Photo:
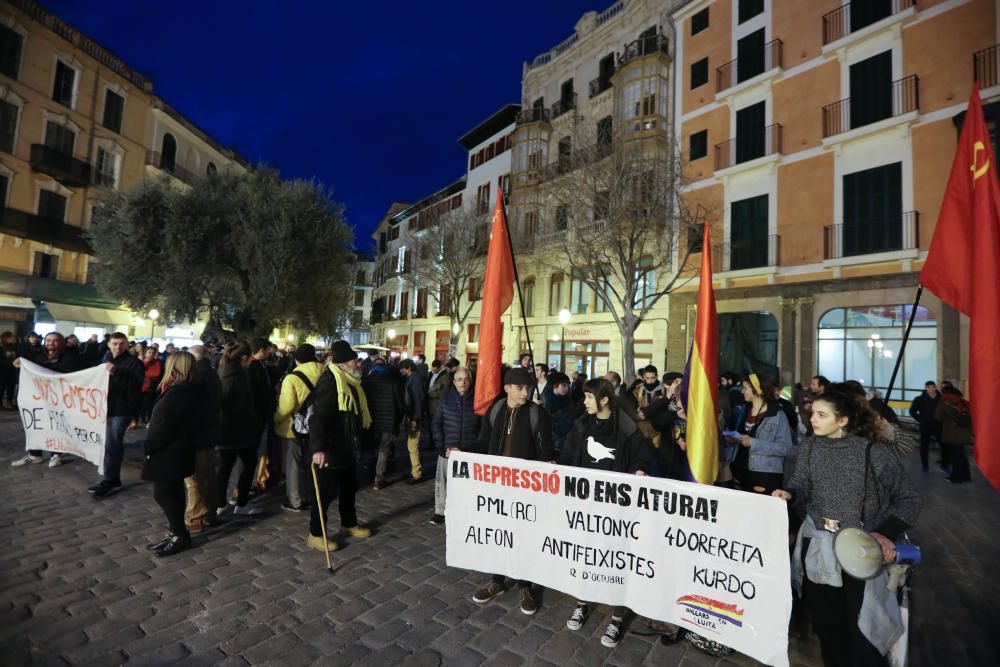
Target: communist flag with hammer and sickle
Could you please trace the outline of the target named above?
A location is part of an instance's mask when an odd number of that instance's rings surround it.
[[[995,386],[1000,374],[1000,183],[988,129],[985,123],[978,86],[974,86],[961,132],[955,157],[927,258],[920,275],[921,283],[938,297],[970,318],[969,385],[975,458],[979,468],[993,486],[1000,491],[1000,412],[993,404],[996,395]],[[942,341],[947,346],[953,341]]]

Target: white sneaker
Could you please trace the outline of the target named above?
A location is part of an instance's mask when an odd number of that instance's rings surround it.
[[[53,454],[50,458],[48,464],[48,468],[53,468],[62,465],[64,462],[63,455],[57,454]]]
[[[18,467],[23,466],[27,464],[35,464],[40,463],[44,460],[42,456],[37,456],[30,454],[25,454],[24,456],[11,462],[11,467]]]
[[[258,515],[262,513],[261,509],[257,507],[253,507],[248,504],[244,506],[235,506],[233,511],[234,515],[244,515],[249,516]]]

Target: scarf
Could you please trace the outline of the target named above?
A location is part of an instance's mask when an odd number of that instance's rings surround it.
[[[339,411],[353,412],[361,417],[362,428],[367,429],[371,426],[372,420],[367,404],[366,396],[361,384],[361,379],[345,372],[334,364],[330,363],[328,368],[336,380]],[[353,393],[349,387],[354,387],[360,405],[356,404]]]

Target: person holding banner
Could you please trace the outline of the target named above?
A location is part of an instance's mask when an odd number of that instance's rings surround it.
[[[782,486],[784,471],[784,459],[792,453],[793,443],[789,420],[774,399],[774,387],[768,379],[761,379],[752,372],[743,383],[743,403],[737,423],[738,437],[727,437],[738,446],[735,458],[729,466],[742,491],[768,494]]]
[[[161,397],[155,404],[144,444],[144,461],[141,479],[153,482],[153,498],[166,515],[170,528],[169,534],[149,547],[157,557],[166,557],[183,551],[191,546],[191,538],[184,519],[186,504],[184,480],[195,472],[195,443],[199,412],[199,402],[203,396],[197,381],[199,373],[194,356],[187,352],[176,352],[167,358],[165,373],[160,386]],[[112,337],[112,347],[116,341]]]
[[[806,516],[797,537],[792,563],[793,587],[801,587],[819,637],[825,666],[865,667],[886,664],[883,657],[901,633],[901,621],[895,596],[887,592],[885,573],[867,581],[855,579],[841,569],[833,552],[833,535],[844,527],[868,529],[881,547],[885,562],[895,560],[894,540],[915,522],[920,510],[921,500],[895,453],[879,440],[879,425],[865,398],[851,394],[849,389],[833,385],[814,399],[811,420],[814,436],[802,440],[794,473],[786,489],[775,489],[771,495],[805,507]]]
[[[110,376],[108,386],[107,421],[105,441],[104,471],[101,481],[88,489],[96,500],[107,497],[122,487],[120,473],[121,467],[124,456],[124,437],[129,424],[140,413],[142,404],[142,386],[144,380],[145,368],[142,362],[128,351],[128,340],[124,333],[116,332],[110,338],[109,347],[112,357],[105,365]]]
[[[576,420],[560,455],[560,464],[644,476],[648,474],[651,445],[638,429],[634,421],[623,411],[617,408],[615,397],[615,387],[607,379],[594,379],[585,383],[583,388],[585,415]],[[611,618],[601,639],[602,645],[611,648],[616,647],[621,641],[625,616],[629,610],[621,605],[613,609]],[[576,631],[582,628],[589,613],[589,604],[580,600],[566,623],[567,630]]]
[[[433,413],[431,424],[434,442],[437,448],[438,456],[435,479],[435,494],[434,513],[429,522],[434,525],[444,524],[447,488],[448,457],[451,452],[474,448],[478,439],[481,422],[480,416],[474,412],[474,395],[471,389],[471,378],[468,369],[460,367],[455,371],[452,388],[441,396],[439,408]]]
[[[504,377],[504,390],[507,397],[492,404],[484,416],[477,445],[479,453],[538,461],[554,462],[554,452],[552,442],[552,429],[548,413],[529,399],[534,382],[531,372],[521,367],[508,369]],[[477,591],[471,600],[478,604],[483,604],[506,592],[506,577],[496,574],[488,585]],[[532,615],[538,611],[538,603],[529,581],[521,580],[517,584],[520,591],[520,607],[523,614]]]

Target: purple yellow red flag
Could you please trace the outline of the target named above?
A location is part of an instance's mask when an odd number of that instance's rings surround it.
[[[502,315],[513,301],[515,273],[502,198],[502,191],[498,191],[492,223],[483,289],[478,355],[477,373],[474,400],[474,411],[480,415],[484,415],[499,393],[502,385],[502,342],[503,334]]]
[[[970,318],[969,375],[969,400],[971,407],[975,459],[980,470],[995,489],[1000,490],[1000,443],[996,440],[1000,429],[1000,413],[993,404],[996,380],[1000,375],[1000,261],[1000,183],[989,133],[981,105],[978,86],[974,84],[952,168],[926,261],[920,275],[921,284],[941,299]]]
[[[694,342],[690,352],[684,379],[687,421],[686,430],[686,452],[689,470],[693,481],[704,484],[714,484],[718,473],[718,457],[719,440],[717,400],[718,368],[718,350],[717,313],[712,282],[711,242],[709,225],[705,223],[702,250],[699,292]]]

